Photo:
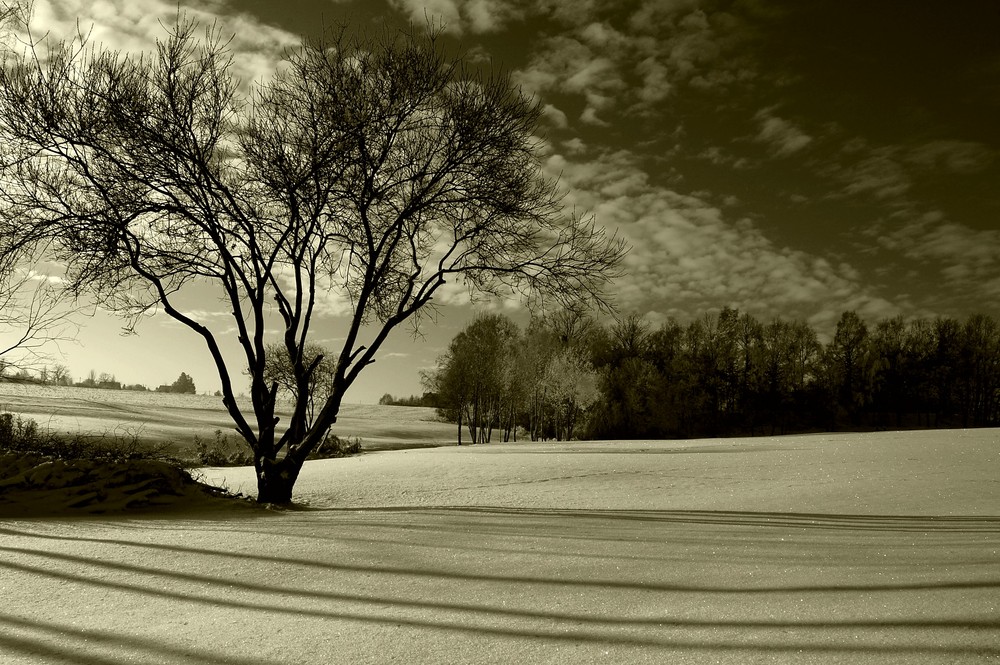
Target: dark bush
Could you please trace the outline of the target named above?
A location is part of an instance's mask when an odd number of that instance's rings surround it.
[[[362,449],[362,440],[358,437],[349,437],[341,438],[329,433],[320,445],[309,454],[309,459],[324,459],[345,457],[350,455],[359,454]]]
[[[194,440],[198,459],[201,465],[218,467],[231,466],[248,466],[254,464],[254,457],[252,452],[246,444],[241,441],[236,441],[228,435],[223,434],[222,430],[216,429],[214,439],[210,441],[197,436]]]
[[[118,463],[142,460],[162,461],[181,467],[181,462],[167,452],[169,448],[166,443],[150,444],[142,442],[137,431],[124,429],[97,435],[89,435],[80,433],[69,435],[59,435],[43,429],[34,420],[10,413],[0,413],[0,452],[28,455],[36,455],[61,460],[78,460],[82,459]]]

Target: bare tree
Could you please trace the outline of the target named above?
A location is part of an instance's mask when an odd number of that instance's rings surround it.
[[[180,17],[155,52],[138,58],[70,42],[8,61],[0,76],[0,117],[5,169],[1,202],[18,238],[48,242],[50,253],[67,265],[68,287],[132,318],[157,307],[202,338],[217,366],[226,408],[254,453],[260,502],[289,503],[300,466],[336,420],[344,394],[376,355],[390,333],[405,323],[416,323],[446,282],[464,284],[473,293],[570,303],[584,298],[604,303],[603,287],[615,274],[626,247],[588,219],[565,214],[554,184],[543,176],[534,134],[541,111],[502,75],[476,73],[459,58],[446,57],[434,34],[384,33],[374,38],[356,37],[345,28],[289,52],[277,73],[245,96],[231,72],[232,53],[218,31],[209,28],[199,40],[195,23]],[[312,422],[307,418],[309,385],[323,358],[308,353],[319,293],[339,300],[350,313],[330,392]],[[251,419],[237,405],[231,376],[240,376],[206,322],[181,306],[178,294],[193,284],[213,288],[232,313],[243,367],[250,378]],[[268,354],[284,353],[298,387],[292,414],[281,430],[274,410],[279,384],[267,381]],[[266,344],[268,331],[280,333],[281,351]]]
[[[444,355],[438,359],[438,370],[434,384],[447,413],[450,409],[461,424],[464,420],[468,428],[472,443],[488,443],[495,428],[508,429],[514,425],[507,421],[512,419],[511,369],[519,339],[519,332],[515,324],[507,317],[499,314],[481,314],[453,339]],[[461,446],[461,430],[459,430],[459,443]]]
[[[72,385],[72,378],[69,372],[69,368],[62,364],[58,364],[51,368],[50,375],[51,381],[53,385]]]
[[[306,414],[306,427],[311,426],[315,418],[317,406],[324,404],[332,392],[336,368],[334,361],[325,348],[318,344],[308,343],[303,350],[303,360],[306,366],[315,366],[310,375],[306,393],[303,397],[307,400]],[[282,343],[273,343],[266,346],[266,359],[264,371],[265,382],[278,385],[279,393],[283,392],[294,404],[299,398],[299,389],[294,368],[290,361]]]
[[[549,413],[552,420],[552,428],[558,440],[569,440],[573,438],[575,428],[584,412],[597,401],[600,395],[597,373],[578,348],[568,347],[560,350],[550,359],[545,371],[542,383]]]
[[[49,359],[48,352],[60,343],[72,339],[75,329],[71,316],[77,309],[69,304],[55,281],[50,276],[37,273],[32,269],[33,257],[28,247],[21,246],[14,235],[0,228],[0,360],[6,368],[14,367],[21,370],[38,369]]]

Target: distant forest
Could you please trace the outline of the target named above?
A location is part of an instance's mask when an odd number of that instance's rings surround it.
[[[992,426],[1000,423],[1000,328],[992,317],[976,314],[963,321],[948,318],[922,319],[887,318],[870,325],[851,310],[842,314],[833,337],[825,346],[807,322],[776,320],[764,324],[748,314],[728,308],[683,326],[672,320],[655,329],[636,316],[628,316],[607,327],[580,313],[564,312],[521,328],[501,315],[481,315],[454,339],[434,370],[423,379],[441,414],[466,432],[466,441],[510,440],[519,436],[556,439],[677,438],[766,435],[820,431]]]

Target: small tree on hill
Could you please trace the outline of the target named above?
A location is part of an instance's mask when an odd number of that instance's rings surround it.
[[[500,75],[478,75],[460,58],[446,57],[433,34],[385,33],[373,38],[353,38],[346,29],[291,51],[277,73],[245,96],[232,73],[228,42],[212,29],[199,42],[195,23],[181,19],[154,51],[138,58],[79,44],[55,44],[47,53],[8,57],[0,71],[0,151],[4,152],[3,231],[23,242],[38,242],[67,267],[68,287],[134,319],[155,306],[203,339],[216,365],[227,411],[254,454],[259,501],[287,503],[303,463],[336,421],[344,395],[396,328],[416,321],[447,281],[466,285],[473,293],[573,302],[584,298],[603,302],[602,287],[614,274],[626,248],[588,220],[565,214],[554,184],[543,177],[535,132],[541,109]],[[349,310],[330,391],[309,422],[309,386],[323,359],[308,354],[319,293],[338,300]],[[231,377],[240,374],[199,311],[185,308],[178,294],[193,282],[214,289],[231,313],[243,371],[249,376],[250,418],[237,403]],[[283,354],[297,387],[291,415],[281,428],[275,410],[279,387],[266,376],[270,354]],[[267,334],[277,332],[281,347],[268,347]]]
[[[183,372],[182,372],[176,381],[172,385],[172,392],[184,394],[196,394],[196,388],[193,380],[190,376]]]

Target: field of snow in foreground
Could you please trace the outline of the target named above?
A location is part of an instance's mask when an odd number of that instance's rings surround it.
[[[678,442],[522,444],[377,452],[354,458],[307,463],[295,498],[309,508],[284,512],[243,509],[141,518],[7,520],[0,525],[0,663],[171,663],[206,664],[494,662],[499,663],[1000,663],[1000,430],[835,435]],[[252,472],[247,469],[208,469],[205,478],[252,493]]]

